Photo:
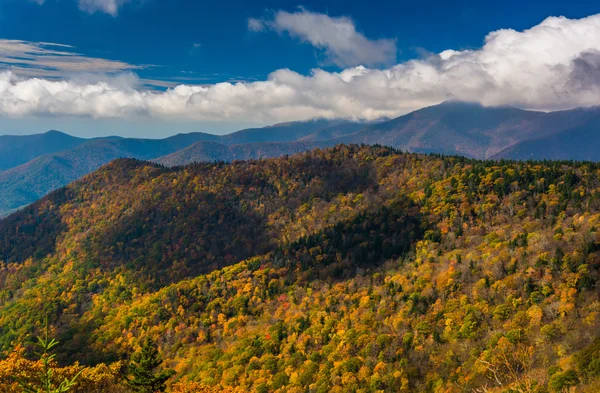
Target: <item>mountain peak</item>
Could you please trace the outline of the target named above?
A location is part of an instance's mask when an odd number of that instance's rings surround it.
[[[455,106],[475,107],[483,107],[483,105],[477,102],[467,101],[466,101],[453,98],[444,101],[439,104],[433,106],[450,106],[457,107]]]
[[[47,136],[59,136],[74,137],[61,131],[55,130],[49,130],[42,135]]]
[[[451,99],[444,101],[437,105],[431,106],[427,108],[437,108],[461,109],[478,109],[483,110],[487,109],[489,110],[506,109],[525,112],[526,111],[513,106],[507,105],[484,105],[478,102],[460,100],[458,99]]]

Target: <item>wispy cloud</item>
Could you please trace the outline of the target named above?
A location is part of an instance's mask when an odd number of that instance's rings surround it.
[[[520,31],[506,29],[489,32],[482,47],[472,50],[450,50],[394,65],[385,69],[352,67],[336,73],[318,69],[305,76],[287,69],[274,71],[266,79],[258,81],[229,82],[206,85],[199,81],[183,80],[176,86],[165,91],[142,89],[134,76],[93,80],[89,79],[65,78],[58,80],[17,75],[13,72],[0,72],[0,115],[12,117],[50,114],[58,116],[87,116],[97,118],[134,118],[139,116],[161,119],[228,121],[265,123],[321,117],[373,119],[396,116],[452,98],[490,105],[511,105],[530,109],[551,110],[600,104],[600,81],[597,76],[600,68],[600,14],[577,20],[553,16],[528,30]],[[72,48],[37,45],[30,47],[31,43],[11,42],[12,54],[8,56],[1,45],[0,52],[6,62],[15,62],[20,57],[34,56],[33,63],[46,62],[41,57],[56,57],[55,64],[72,69],[88,68],[90,63],[99,61],[105,69],[133,69],[129,64],[95,59],[91,60],[64,61],[71,56]],[[32,55],[31,50],[44,52],[41,56]]]
[[[17,40],[6,40],[0,39],[0,69],[9,69],[15,74],[20,76],[54,78],[61,78],[74,73],[104,73],[112,74],[143,69],[148,66],[133,65],[120,61],[85,56],[75,52],[73,47],[62,44],[39,42],[33,42]]]
[[[131,2],[131,0],[79,0],[79,8],[83,11],[90,13],[100,12],[108,14],[114,17],[118,15],[119,9],[125,4]]]
[[[202,47],[202,45],[201,43],[193,42],[187,51],[187,55],[194,55],[198,53]]]
[[[78,5],[80,10],[92,14],[97,12],[104,13],[108,14],[114,17],[118,15],[120,9],[124,4],[132,2],[134,0],[78,0]],[[28,1],[42,5],[47,1],[45,0],[30,0]]]
[[[388,65],[393,64],[396,60],[397,51],[395,39],[382,39],[372,40],[357,31],[354,21],[347,17],[331,17],[327,15],[308,11],[301,8],[298,12],[291,13],[284,11],[277,11],[273,18],[265,19],[249,18],[248,23],[248,30],[255,32],[260,32],[268,29],[288,33],[293,37],[309,43],[318,49],[323,50],[327,61],[341,67],[361,65],[368,66]]]
[[[253,32],[259,32],[265,30],[265,23],[260,19],[252,17],[248,19],[248,29]]]
[[[78,5],[80,10],[84,11],[92,14],[97,12],[104,13],[108,14],[114,17],[117,16],[120,9],[123,5],[127,3],[132,2],[132,0],[78,0]],[[44,4],[47,0],[28,0],[40,5]]]

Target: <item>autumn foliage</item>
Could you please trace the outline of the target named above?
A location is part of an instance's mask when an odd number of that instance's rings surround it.
[[[164,367],[178,372],[168,383],[171,392],[421,392],[444,393],[481,392],[598,392],[600,373],[600,164],[569,162],[494,162],[403,153],[378,146],[341,146],[273,160],[193,165],[172,169],[133,160],[118,160],[0,223],[0,348],[6,357],[0,367],[0,381],[17,371],[10,364],[32,367],[29,350],[16,346],[37,330],[42,317],[48,314],[61,342],[58,360],[65,373],[84,364],[92,367],[82,375],[82,384],[95,375],[97,383],[116,383],[120,377],[113,373],[148,336],[159,345]]]

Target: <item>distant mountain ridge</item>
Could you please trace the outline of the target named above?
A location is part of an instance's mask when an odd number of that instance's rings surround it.
[[[229,145],[250,143],[271,142],[294,142],[311,136],[329,132],[333,133],[337,130],[346,128],[350,132],[356,132],[364,126],[364,123],[341,120],[330,120],[318,119],[310,121],[281,123],[262,128],[258,128],[246,129],[222,136],[219,140],[220,143]]]
[[[168,165],[179,165],[211,159],[222,160],[267,158],[299,152],[303,148],[330,147],[340,144],[378,144],[418,153],[437,153],[483,159],[572,159],[600,160],[600,156],[594,152],[600,151],[600,108],[580,108],[568,111],[550,112],[537,112],[508,107],[484,107],[478,104],[450,101],[435,106],[424,108],[401,117],[379,123],[359,125],[355,123],[343,123],[331,126],[302,137],[296,141],[275,146],[262,146],[255,144],[244,148],[228,146],[207,145],[203,142],[154,161]],[[548,138],[549,143],[555,143],[554,151],[548,147],[538,148],[538,154],[521,152],[530,150],[530,143],[541,138]],[[562,150],[564,141],[559,140],[557,135],[570,139],[572,147],[567,151]],[[591,152],[580,157],[580,152],[587,150]]]
[[[51,191],[79,178],[116,158],[134,158],[153,161],[168,166],[178,166],[200,161],[229,161],[268,158],[342,144],[378,144],[418,153],[437,153],[483,159],[525,159],[600,160],[600,107],[575,109],[548,113],[523,110],[511,107],[487,107],[471,103],[450,101],[421,109],[397,118],[376,123],[364,123],[345,120],[317,120],[283,123],[261,128],[246,129],[222,136],[203,133],[179,134],[162,140],[121,138],[116,137],[89,139],[76,138],[56,131],[30,136],[0,136],[0,216],[32,202]]]
[[[2,148],[9,150],[12,142],[21,156],[34,157],[23,163],[17,159],[5,160],[6,170],[0,172],[0,217],[31,203],[52,191],[80,178],[117,158],[133,158],[145,160],[165,158],[157,162],[164,162],[168,165],[178,165],[195,161],[222,161],[268,157],[309,150],[316,145],[307,143],[290,146],[284,144],[290,141],[298,139],[326,130],[330,127],[344,125],[355,124],[354,129],[361,128],[362,124],[339,120],[317,120],[304,122],[283,123],[263,128],[246,129],[223,136],[198,132],[185,134],[179,134],[163,139],[140,139],[115,137],[88,139],[76,138],[60,132],[52,131],[42,134],[27,136],[10,136],[0,137],[0,153]],[[191,151],[182,150],[195,143],[206,144],[203,149],[199,146]],[[169,157],[173,152],[182,151],[182,155],[177,157]],[[64,141],[65,148],[59,149],[56,141]],[[260,143],[266,140],[270,141],[262,147]]]
[[[596,108],[581,110],[580,113],[586,117],[591,116],[586,123],[567,128],[565,130],[538,138],[523,141],[513,145],[499,152],[490,158],[495,159],[536,160],[552,159],[559,160],[600,161],[600,109]]]
[[[247,129],[223,136],[217,141],[200,141],[181,150],[152,161],[169,166],[185,165],[193,162],[212,161],[227,161],[272,158],[287,154],[289,155],[310,150],[315,148],[332,146],[337,143],[336,138],[354,133],[362,129],[366,124],[353,122],[336,120],[332,121],[322,120],[317,121],[285,123],[258,129]]]
[[[351,143],[380,144],[414,152],[451,154],[487,160],[508,147],[526,140],[548,136],[578,126],[584,125],[600,115],[600,109],[575,109],[570,111],[552,112],[551,113],[528,111],[510,107],[484,107],[478,104],[451,101],[425,108],[386,122],[365,126],[360,132],[337,139],[338,143]]]
[[[5,135],[0,137],[0,170],[8,169],[25,163],[39,156],[56,152],[72,148],[86,142],[86,139],[74,137],[61,132],[53,130],[43,134],[18,136]]]
[[[320,119],[307,121],[282,123],[262,128],[250,128],[223,135],[219,135],[197,132],[176,135],[162,139],[127,138],[115,136],[92,138],[87,139],[72,136],[62,132],[53,130],[41,134],[27,135],[0,135],[0,171],[9,169],[19,166],[44,155],[63,152],[84,144],[101,140],[146,141],[145,145],[158,146],[156,141],[165,146],[168,155],[173,148],[181,149],[197,142],[213,142],[228,145],[267,142],[293,142],[305,138],[315,141],[356,132],[363,127],[364,123],[341,120],[328,120]],[[155,154],[154,150],[149,150],[147,154],[140,151],[139,153],[145,156]]]
[[[22,165],[0,172],[0,189],[2,193],[0,200],[0,213],[11,211],[34,201],[52,191],[80,178],[117,158],[135,158],[147,160],[166,155],[183,148],[199,140],[211,139],[213,135],[196,133],[178,135],[161,140],[119,138],[115,139],[95,139],[87,141],[67,150],[40,156]]]

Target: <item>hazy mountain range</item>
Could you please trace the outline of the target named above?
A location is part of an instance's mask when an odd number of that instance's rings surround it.
[[[156,161],[171,165],[177,165],[195,161],[227,161],[235,159],[246,159],[277,156],[311,149],[315,145],[307,143],[296,145],[289,141],[295,141],[313,133],[326,132],[329,127],[333,128],[332,133],[339,135],[341,131],[337,131],[343,124],[348,132],[357,131],[363,124],[344,121],[315,120],[317,121],[288,123],[257,129],[247,129],[223,136],[201,133],[180,134],[164,139],[139,139],[114,137],[90,139],[76,138],[57,131],[51,131],[44,134],[28,136],[12,136],[0,137],[0,152],[4,153],[1,163],[4,170],[0,172],[0,215],[6,214],[38,199],[51,191],[78,179],[117,158],[133,158]],[[181,155],[174,156],[170,155],[181,150]],[[271,143],[279,143],[278,149]],[[194,143],[206,144],[195,147]],[[60,150],[61,142],[66,148]],[[227,146],[236,146],[230,151]]]
[[[115,137],[88,139],[78,138],[56,131],[50,131],[44,134],[24,136],[0,136],[0,215],[4,215],[36,200],[51,191],[80,178],[114,159],[127,157],[148,160],[170,166],[202,161],[230,161],[273,157],[342,144],[381,144],[412,152],[439,153],[483,159],[531,159],[600,160],[600,108],[584,108],[549,113],[528,111],[509,107],[485,107],[475,104],[450,101],[416,111],[392,120],[370,124],[339,120],[321,120],[285,123],[263,128],[248,129],[221,136],[203,133],[180,134],[164,139],[138,139]]]

